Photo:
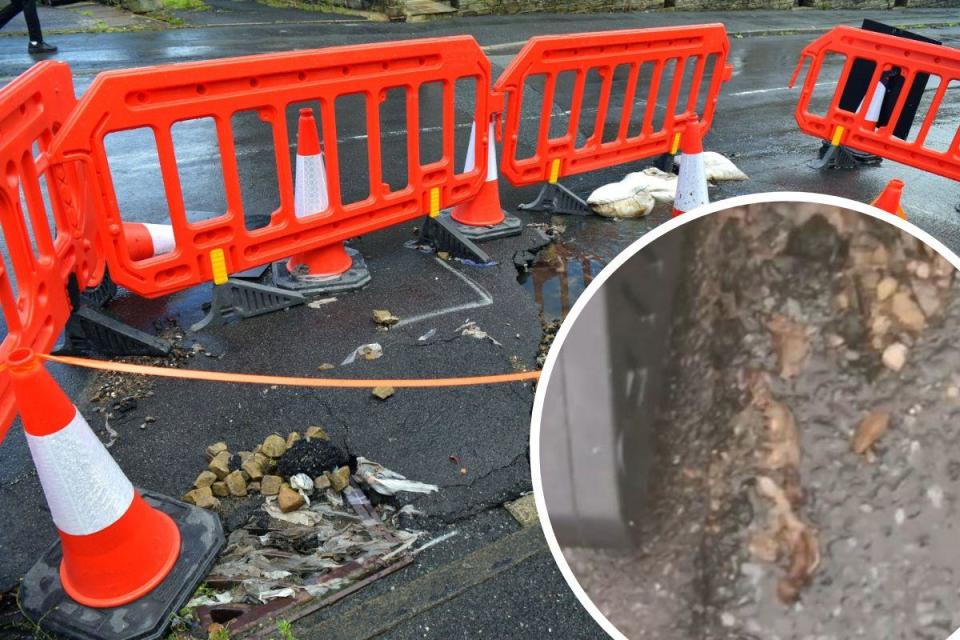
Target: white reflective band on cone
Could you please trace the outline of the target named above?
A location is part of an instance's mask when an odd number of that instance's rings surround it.
[[[491,120],[488,129],[488,150],[486,182],[498,180],[494,125]],[[475,144],[476,140],[475,131],[475,122],[471,124],[471,130],[469,142],[464,165],[464,173],[471,171],[475,168]]]
[[[688,212],[709,202],[705,170],[703,162],[702,154],[684,154],[680,156],[678,176],[682,179],[678,179],[674,208],[679,211]]]
[[[885,85],[881,82],[879,82],[873,95],[865,117],[865,122],[877,122],[879,119],[882,106],[886,91]],[[857,109],[857,112],[863,107],[863,99]]]
[[[886,91],[886,87],[881,83],[879,83],[874,93],[866,115],[866,120],[870,122],[877,122],[879,119],[882,106]]]
[[[134,497],[134,487],[78,412],[68,425],[54,434],[43,436],[27,435],[27,440],[53,520],[60,531],[73,535],[87,535],[98,532],[115,522],[126,513]]]
[[[304,156],[296,155],[295,192],[295,215],[299,218],[318,213],[327,209],[328,203],[325,169],[323,154]]]
[[[154,256],[160,255],[172,252],[176,245],[175,239],[172,226],[168,225],[147,223],[141,223],[147,230],[151,238]]]

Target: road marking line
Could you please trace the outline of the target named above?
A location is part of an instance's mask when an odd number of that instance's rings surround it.
[[[400,320],[395,326],[397,328],[409,325],[433,318],[457,312],[488,306],[494,302],[493,298],[485,289],[465,275],[452,267],[443,260],[439,258],[435,258],[436,262],[467,284],[481,299],[472,302],[433,311]]]

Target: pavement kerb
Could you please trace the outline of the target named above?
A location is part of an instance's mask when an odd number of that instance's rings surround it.
[[[112,28],[106,32],[93,29],[58,29],[48,30],[49,34],[56,35],[116,33],[181,29],[218,29],[238,27],[283,26],[340,24],[359,24],[377,22],[390,22],[386,16],[371,15],[354,19],[338,19],[256,21],[215,24],[172,24],[161,19],[150,16],[142,16],[157,23],[156,27],[145,27],[141,25]],[[814,26],[806,27],[728,31],[728,37],[737,39],[757,37],[786,36],[809,34],[816,35],[828,32],[833,26]],[[909,30],[957,27],[960,21],[934,22],[901,22],[887,19],[886,23],[899,28]],[[482,45],[481,49],[488,52],[517,53],[527,41]],[[27,33],[22,31],[0,32],[0,37],[23,37]],[[468,20],[471,16],[456,16]]]
[[[314,624],[296,624],[295,631],[299,637],[363,640],[379,636],[406,621],[424,612],[447,602],[521,564],[540,554],[549,553],[540,526],[525,527],[473,552],[457,561],[452,562],[334,616]]]

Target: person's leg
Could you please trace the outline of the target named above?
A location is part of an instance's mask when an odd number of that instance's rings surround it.
[[[39,43],[43,41],[42,31],[36,7],[36,0],[21,0],[23,13],[28,27],[29,38],[32,43]]]
[[[22,0],[13,0],[0,11],[0,29],[4,26],[22,10]]]

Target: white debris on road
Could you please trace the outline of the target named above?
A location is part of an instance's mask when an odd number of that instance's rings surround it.
[[[344,366],[352,363],[359,357],[368,360],[374,360],[380,358],[383,354],[382,346],[378,343],[362,344],[353,351],[342,361],[341,366]]]
[[[475,321],[468,320],[468,321],[458,327],[455,332],[463,336],[470,337],[481,340],[487,339],[497,346],[502,348],[502,343],[501,343],[479,327]]]
[[[599,187],[587,198],[587,202],[595,213],[604,217],[630,218],[646,216],[652,210],[656,202],[670,204],[674,202],[677,186],[677,176],[654,167],[650,167],[639,172],[628,173],[621,181]],[[712,182],[748,180],[748,176],[726,157],[716,152],[703,152],[703,159],[707,180]]]
[[[432,493],[439,490],[438,486],[417,481],[409,480],[404,476],[389,469],[376,462],[368,460],[362,457],[358,457],[356,474],[375,491],[383,495],[391,496],[401,492]]]

